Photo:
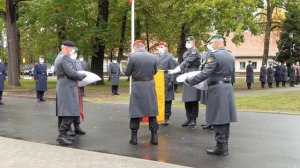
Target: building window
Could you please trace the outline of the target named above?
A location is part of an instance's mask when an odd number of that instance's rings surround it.
[[[257,69],[257,62],[252,62],[252,65],[253,69]]]
[[[246,63],[244,62],[240,62],[240,70],[244,70],[246,66]]]

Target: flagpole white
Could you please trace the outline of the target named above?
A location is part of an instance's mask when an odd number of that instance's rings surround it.
[[[135,52],[134,51],[134,50],[133,46],[135,38],[135,0],[131,0],[131,53]],[[131,93],[132,77],[130,77],[129,90],[130,95]]]

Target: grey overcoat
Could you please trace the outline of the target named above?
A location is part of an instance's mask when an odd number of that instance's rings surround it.
[[[207,79],[208,85],[207,96],[206,108],[207,106],[206,113],[206,121],[208,124],[212,124],[216,125],[221,124],[226,124],[232,122],[236,122],[237,120],[235,102],[233,88],[231,81],[234,72],[234,68],[235,64],[233,55],[224,48],[221,48],[209,54],[210,55],[204,68],[202,72],[196,76],[192,78],[187,79],[187,83],[192,86],[197,84]],[[219,83],[219,81],[223,81],[227,83]]]
[[[281,77],[282,81],[288,81],[288,70],[286,65],[280,65],[282,70],[282,74],[281,72],[282,78]]]
[[[110,84],[113,85],[119,85],[120,73],[121,75],[120,67],[118,63],[115,63],[111,62],[108,67],[108,74],[110,78]]]
[[[260,74],[259,81],[264,82],[268,81],[267,80],[267,71],[265,66],[262,66],[260,69]]]
[[[267,69],[267,79],[268,83],[273,83],[274,79],[274,71],[273,67],[269,66]]]
[[[246,68],[246,83],[254,83],[253,67],[253,66],[249,64],[248,64]]]
[[[4,89],[4,82],[6,79],[6,75],[7,75],[5,66],[1,61],[0,63],[0,91],[3,91]]]
[[[76,81],[80,81],[86,76],[78,73],[75,68],[73,60],[69,56],[64,53],[60,52],[62,53],[59,53],[55,60],[54,65],[56,74],[58,78],[58,79],[56,87],[56,100],[57,105],[56,109],[58,117],[59,116],[80,116],[79,107],[78,86],[78,82]]]
[[[129,58],[125,73],[126,76],[132,76],[132,88],[131,92],[130,101],[129,114],[130,118],[139,118],[147,116],[149,117],[153,117],[158,115],[157,95],[156,96],[155,85],[153,78],[153,76],[157,73],[156,60],[155,56],[145,50],[144,50],[133,53]]]

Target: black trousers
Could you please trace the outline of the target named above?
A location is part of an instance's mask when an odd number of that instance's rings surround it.
[[[74,121],[77,118],[73,116],[61,116],[59,117],[58,118],[59,130],[59,134],[62,135],[66,135],[66,133],[69,129],[70,130],[71,125]]]
[[[272,83],[269,82],[268,84],[269,88],[272,88]]]
[[[3,92],[4,91],[0,91],[0,102],[2,100]]]
[[[185,102],[185,106],[186,114],[187,119],[194,119],[198,118],[199,106],[199,101],[193,101],[191,102]]]
[[[44,95],[45,91],[36,91],[37,98],[38,100],[42,100],[44,97]]]
[[[280,81],[276,81],[276,87],[279,87]]]
[[[286,81],[282,81],[282,87],[285,87]]]
[[[265,82],[261,82],[261,87],[264,88],[265,86]]]
[[[228,146],[228,142],[230,131],[230,124],[228,123],[229,124],[215,125],[214,124],[215,137],[216,143],[217,141],[217,146]]]
[[[165,101],[165,119],[169,119],[171,115],[171,111],[172,101]]]
[[[251,83],[247,83],[247,88],[250,89],[251,89]]]
[[[291,87],[295,86],[295,81],[290,81],[290,85]]]
[[[158,121],[157,123],[157,118],[155,117],[149,117],[149,130],[153,131],[157,131],[159,128]],[[130,121],[130,126],[129,126],[131,130],[138,130],[140,125],[140,122],[142,118],[131,118]]]
[[[112,92],[113,94],[117,94],[118,92],[118,85],[111,85]]]

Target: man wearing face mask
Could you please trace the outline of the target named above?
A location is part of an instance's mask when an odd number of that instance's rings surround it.
[[[182,124],[182,127],[186,127],[189,126],[194,127],[197,125],[196,120],[198,116],[199,106],[200,94],[200,90],[197,89],[184,83],[182,87],[182,101],[185,102],[186,117],[187,117],[186,121]],[[176,74],[181,72],[182,70],[185,74],[186,73],[199,70],[200,62],[200,55],[198,50],[195,46],[195,40],[194,36],[188,36],[186,39],[186,45],[187,51],[183,54],[182,59],[183,57],[183,62],[173,70],[169,70],[168,73],[171,74]]]
[[[6,74],[7,76],[5,65],[3,64],[1,58],[0,60],[0,105],[3,105],[4,104],[2,100],[2,96],[4,88],[4,82],[6,79]]]
[[[48,65],[44,64],[44,58],[45,57],[41,56],[39,58],[39,63],[35,64],[34,69],[34,73],[33,71],[35,82],[36,80],[36,90],[37,100],[38,102],[45,101],[44,96],[44,94],[47,89],[47,66]]]
[[[230,122],[236,122],[237,120],[235,103],[234,94],[232,83],[232,78],[235,72],[234,65],[235,67],[235,60],[233,55],[228,51],[224,47],[224,37],[217,34],[212,36],[208,40],[212,46],[214,50],[208,57],[205,65],[203,70],[197,75],[191,78],[186,78],[186,83],[193,86],[207,79],[208,87],[208,95],[207,102],[206,123],[214,125],[216,143],[215,147],[207,149],[207,154],[212,155],[219,155],[224,156],[228,155],[228,144],[230,128]]]
[[[172,100],[174,100],[174,86],[175,76],[173,75],[167,74],[166,73],[164,77],[165,91],[165,120],[163,124],[164,125],[169,125],[169,119],[171,115],[171,112]],[[163,42],[159,42],[158,51],[159,54],[157,58],[156,56],[157,65],[157,69],[167,71],[175,68],[176,67],[175,63],[173,59],[173,55],[168,52],[168,47],[167,49],[168,44],[167,43],[162,41]]]
[[[58,55],[55,60],[54,64],[55,68],[55,71],[57,75],[56,96],[56,111],[57,115],[61,121],[59,127],[59,134],[56,140],[61,144],[66,145],[70,145],[74,142],[67,136],[67,132],[70,128],[75,119],[80,116],[79,106],[78,85],[78,81],[80,81],[86,77],[86,75],[77,72],[75,68],[74,64],[70,56],[75,53],[74,46],[75,48],[75,43],[71,41],[64,41],[62,44],[62,51]]]
[[[109,64],[108,69],[108,73],[110,80],[111,88],[113,96],[114,95],[119,95],[118,90],[119,81],[120,75],[121,74],[120,67],[116,59],[115,59]]]

